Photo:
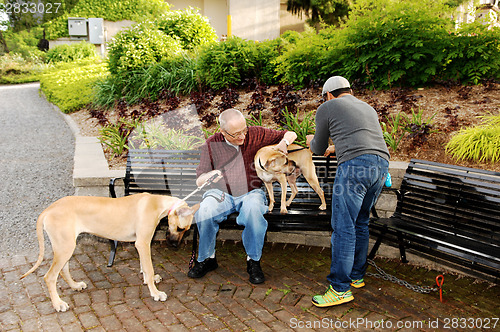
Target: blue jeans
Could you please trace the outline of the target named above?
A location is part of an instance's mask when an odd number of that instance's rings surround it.
[[[375,203],[383,187],[388,170],[389,162],[377,155],[365,154],[342,163],[338,167],[333,187],[332,204],[332,229],[331,246],[332,256],[331,269],[327,279],[335,290],[339,292],[344,292],[350,289],[351,280],[362,279],[365,273],[369,240],[369,231],[368,227],[371,208]]]
[[[219,224],[227,218],[231,213],[239,212],[236,223],[245,227],[242,233],[242,241],[247,254],[251,259],[257,261],[261,259],[263,246],[268,224],[266,219],[262,216],[268,211],[266,195],[262,189],[255,189],[241,196],[234,197],[217,189],[211,189],[205,193],[199,209],[195,214],[195,219],[199,232],[199,245],[197,261],[201,262],[215,254],[216,235],[219,229]]]

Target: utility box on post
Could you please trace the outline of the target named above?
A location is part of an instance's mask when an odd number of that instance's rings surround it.
[[[88,27],[89,31],[88,34],[89,38],[89,42],[93,44],[103,44],[104,42],[104,31],[103,27],[104,25],[103,18],[88,18]]]
[[[69,35],[73,37],[86,37],[87,35],[87,20],[84,18],[68,18],[68,25]]]

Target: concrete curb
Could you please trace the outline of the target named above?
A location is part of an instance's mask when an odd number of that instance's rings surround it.
[[[109,196],[108,184],[111,178],[121,177],[125,177],[125,170],[110,170],[100,142],[97,137],[92,137],[82,136],[77,125],[70,116],[61,112],[64,118],[74,135],[75,139],[74,169],[73,172],[73,184],[75,188],[75,195],[86,196],[101,196],[105,197]]]

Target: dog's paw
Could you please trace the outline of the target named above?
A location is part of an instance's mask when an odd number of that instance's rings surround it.
[[[162,279],[162,278],[159,274],[155,274],[157,275],[154,275],[154,281],[155,283],[159,283]]]
[[[57,303],[53,303],[53,305],[54,309],[58,312],[64,312],[68,310],[69,309],[69,305],[65,302],[61,300],[60,299]]]
[[[326,204],[322,204],[319,208],[321,210],[326,210],[327,207]]]
[[[288,212],[286,208],[281,208],[280,210],[280,214],[287,214]]]
[[[83,282],[78,282],[76,283],[74,288],[72,289],[77,290],[79,291],[87,288],[87,284],[86,283],[82,281]]]
[[[271,212],[272,212],[274,208],[274,204],[272,202],[270,205],[269,203],[268,211]]]
[[[151,296],[153,297],[155,301],[166,301],[167,297],[167,294],[164,292],[159,291],[158,294],[154,295]]]

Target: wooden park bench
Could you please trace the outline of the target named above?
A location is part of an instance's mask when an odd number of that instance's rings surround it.
[[[454,263],[456,267],[490,276],[497,282],[500,275],[500,173],[414,159],[409,164],[398,192],[398,200],[395,213],[389,218],[373,217],[370,222],[370,231],[377,239],[368,257],[374,257],[382,241],[389,241],[398,245],[402,262],[407,262],[405,248],[410,248],[419,252]]]

